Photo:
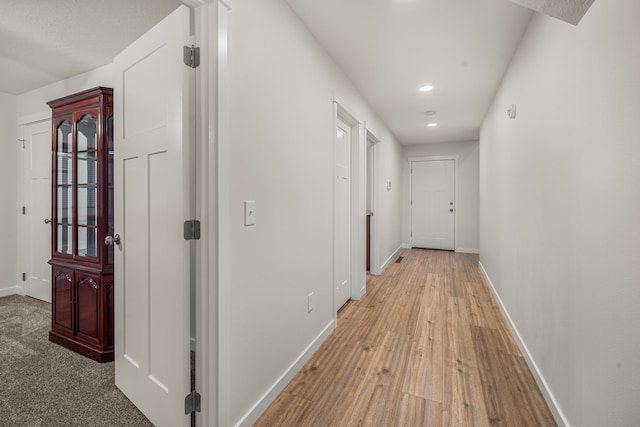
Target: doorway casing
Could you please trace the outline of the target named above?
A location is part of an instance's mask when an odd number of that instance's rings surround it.
[[[365,249],[366,183],[366,141],[364,135],[364,126],[350,111],[342,100],[334,92],[333,97],[334,115],[333,138],[336,138],[336,131],[338,120],[342,120],[351,126],[351,234],[350,238],[351,242],[351,299],[358,300],[366,293],[366,256]],[[334,287],[334,302],[335,300],[335,285]],[[335,318],[337,325],[337,312]]]
[[[366,193],[371,198],[368,202],[370,208],[373,213],[370,218],[370,273],[374,275],[378,275],[382,273],[379,257],[380,252],[378,245],[379,241],[378,237],[379,233],[377,226],[379,222],[376,217],[376,212],[378,212],[377,199],[377,165],[376,148],[381,141],[365,122],[365,134],[366,138],[365,147],[365,159],[366,169],[365,173],[366,185]],[[367,209],[366,202],[365,203],[365,210]]]

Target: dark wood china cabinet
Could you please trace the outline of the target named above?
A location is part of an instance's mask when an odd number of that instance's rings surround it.
[[[99,362],[108,362],[114,359],[114,304],[113,247],[105,245],[104,238],[113,234],[113,92],[111,88],[98,87],[48,102],[52,110],[52,254],[49,263],[52,267],[52,326],[49,336],[50,341],[57,343]]]

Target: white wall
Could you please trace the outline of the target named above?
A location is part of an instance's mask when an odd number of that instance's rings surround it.
[[[273,387],[283,386],[279,379],[326,328],[331,329],[335,314],[333,308],[333,154],[334,117],[333,92],[343,101],[343,105],[355,118],[371,127],[381,141],[377,150],[379,179],[401,182],[401,147],[285,3],[280,0],[246,0],[235,4],[229,16],[230,142],[220,146],[221,224],[221,285],[231,300],[223,302],[230,314],[223,325],[223,336],[228,337],[228,347],[222,349],[230,365],[219,368],[227,380],[222,387],[223,411],[228,410],[228,425],[243,421],[248,425],[270,401],[262,397]],[[378,193],[383,260],[401,245],[401,194],[398,187],[391,192]],[[255,200],[257,224],[252,227],[243,227],[243,200]],[[307,315],[307,295],[314,291],[314,310]]]
[[[373,133],[383,141],[375,145],[375,177],[374,216],[373,220],[375,225],[373,245],[378,253],[372,259],[372,272],[382,272],[382,268],[392,261],[395,254],[402,245],[402,167],[403,163],[402,146],[398,143],[389,143],[394,141],[390,134],[378,135],[376,128]],[[392,185],[391,191],[387,191],[387,181],[391,181]]]
[[[20,284],[18,268],[17,234],[18,216],[17,176],[18,172],[18,141],[15,109],[16,101],[15,96],[0,92],[0,142],[2,146],[2,153],[0,159],[0,233],[4,242],[0,247],[0,296],[16,293],[16,287]]]
[[[457,196],[458,202],[456,208],[457,221],[456,238],[456,251],[472,253],[478,253],[480,248],[479,239],[479,145],[478,141],[468,141],[466,142],[456,142],[432,144],[408,145],[404,147],[403,158],[403,245],[409,248],[411,239],[410,170],[409,158],[420,157],[458,155],[457,188]]]
[[[114,83],[114,76],[111,63],[92,71],[64,80],[60,81],[26,93],[17,96],[16,103],[16,112],[19,119],[30,116],[34,114],[45,113],[50,114],[50,109],[46,102],[98,86],[113,87]]]
[[[534,17],[481,128],[480,151],[481,189],[481,260],[520,335],[570,426],[640,426],[640,223],[640,55],[638,51],[640,4],[637,0],[596,1],[577,28],[540,14]],[[505,112],[509,104],[517,103],[518,119],[510,121]]]

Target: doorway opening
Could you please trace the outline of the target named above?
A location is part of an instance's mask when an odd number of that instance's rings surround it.
[[[376,235],[376,219],[374,214],[376,210],[375,206],[376,198],[376,145],[381,141],[368,129],[366,129],[366,225],[365,223],[366,231],[366,270],[368,274],[379,274],[379,263],[377,259]]]

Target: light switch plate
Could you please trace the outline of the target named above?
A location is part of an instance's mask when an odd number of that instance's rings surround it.
[[[245,226],[250,226],[255,225],[256,221],[256,203],[257,202],[248,200],[244,202],[245,224]]]
[[[313,299],[314,293],[312,292],[308,294],[308,313],[311,313],[313,310]]]

